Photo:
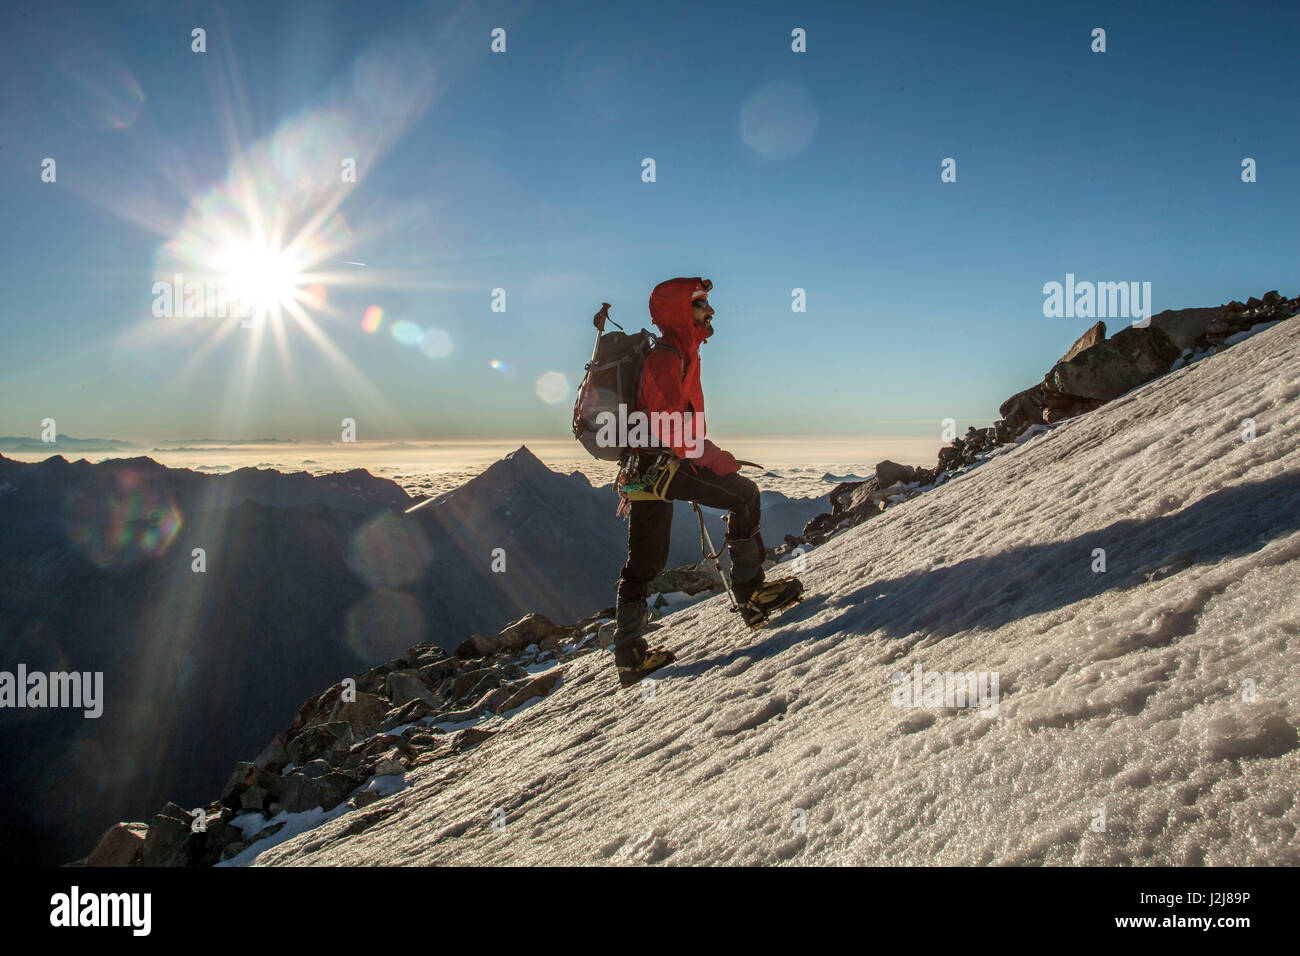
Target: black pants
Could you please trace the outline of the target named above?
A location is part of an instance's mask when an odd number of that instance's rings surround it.
[[[628,540],[628,559],[621,572],[617,592],[620,602],[633,602],[645,599],[649,582],[663,569],[668,559],[673,508],[672,500],[685,500],[728,511],[728,537],[745,538],[758,531],[760,518],[759,489],[755,482],[736,473],[722,476],[706,468],[700,468],[684,459],[665,492],[669,500],[631,501]],[[760,535],[758,539],[760,561],[767,556]]]

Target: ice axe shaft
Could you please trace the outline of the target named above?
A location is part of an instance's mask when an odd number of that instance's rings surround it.
[[[699,520],[701,535],[701,545],[705,559],[713,562],[726,588],[731,606],[731,610],[738,611],[738,606],[728,573],[724,571],[720,562],[721,549],[715,553],[706,528],[703,515],[698,503],[691,502]]]

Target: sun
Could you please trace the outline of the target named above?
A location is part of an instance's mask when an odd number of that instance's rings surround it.
[[[218,256],[219,266],[231,300],[242,303],[247,311],[255,315],[277,315],[301,297],[300,288],[304,280],[301,270],[302,266],[290,254],[272,244],[243,241],[235,241]]]

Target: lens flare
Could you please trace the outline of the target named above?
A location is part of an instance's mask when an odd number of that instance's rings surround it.
[[[59,58],[44,94],[75,124],[84,129],[127,129],[136,122],[145,101],[145,96],[138,82],[125,63],[114,55],[102,51],[80,49]]]
[[[365,332],[372,334],[378,330],[383,319],[383,312],[382,308],[376,305],[371,305],[365,310],[362,320],[362,327]]]
[[[392,325],[390,335],[400,344],[410,346],[417,345],[423,337],[423,330],[415,323],[408,320],[399,320]]]
[[[326,287],[318,283],[314,283],[299,293],[299,297],[302,302],[309,307],[315,310],[319,310],[324,307],[327,297],[327,292]]]
[[[348,566],[374,588],[399,588],[416,580],[423,574],[433,556],[432,546],[417,523],[406,521],[392,512],[382,512],[358,530],[351,540],[347,555]]]
[[[450,336],[446,331],[436,328],[428,328],[424,333],[419,345],[420,351],[430,358],[443,358],[449,356],[453,350],[453,344]]]
[[[554,371],[547,371],[536,380],[535,389],[539,398],[548,404],[556,404],[567,399],[569,392],[569,385],[567,379],[562,373]]]
[[[159,557],[167,550],[180,528],[182,521],[180,513],[165,487],[146,472],[130,469],[120,469],[110,472],[97,472],[101,477],[71,494],[64,502],[65,529],[70,542],[84,555],[101,568],[127,565]]]
[[[370,593],[348,610],[346,624],[348,642],[360,659],[365,661],[390,659],[402,653],[403,649],[427,639],[424,619],[418,603],[412,595],[403,591],[381,589]]]

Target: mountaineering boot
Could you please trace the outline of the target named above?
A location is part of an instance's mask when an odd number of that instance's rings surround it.
[[[675,655],[664,647],[660,646],[651,649],[635,651],[631,663],[618,665],[620,687],[625,688],[638,684],[648,675],[676,661]]]
[[[788,577],[765,582],[762,562],[766,554],[759,534],[756,530],[749,538],[728,538],[727,542],[732,561],[732,588],[739,612],[746,623],[753,628],[761,626],[771,614],[801,599],[803,586],[796,578]]]
[[[618,670],[620,685],[625,688],[637,684],[648,674],[674,661],[675,655],[661,647],[651,649],[642,635],[649,627],[649,609],[645,601],[618,601],[616,608],[616,628],[613,639],[616,665]]]
[[[803,584],[795,577],[783,577],[766,581],[754,590],[740,609],[741,616],[751,628],[761,627],[773,613],[801,600],[803,592]]]
[[[731,572],[733,596],[736,602],[743,607],[753,592],[763,583],[764,577],[762,563],[766,555],[759,532],[755,531],[749,537],[737,538],[727,535],[726,542],[731,560]]]

